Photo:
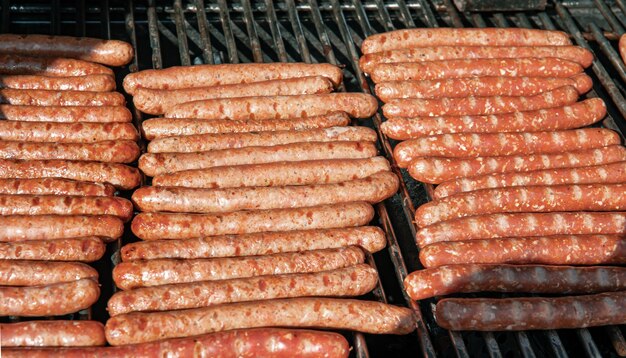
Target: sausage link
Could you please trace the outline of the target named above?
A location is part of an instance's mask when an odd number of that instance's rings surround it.
[[[144,240],[169,239],[186,239],[210,236],[254,233],[258,232],[303,230],[351,227],[366,225],[373,219],[374,209],[369,203],[355,202],[304,208],[245,211],[216,214],[141,213],[135,216],[131,226],[132,232],[138,237]]]
[[[585,167],[541,170],[522,173],[512,173],[489,175],[466,178],[460,178],[456,180],[444,182],[436,187],[434,193],[434,198],[439,199],[447,197],[454,194],[469,192],[482,189],[488,189],[540,185],[549,185],[615,183],[626,183],[626,161],[616,163]]]
[[[29,215],[33,216],[46,215],[109,215],[118,217],[126,222],[132,217],[133,211],[133,206],[132,202],[126,199],[118,197],[71,196],[49,195],[14,195],[0,194],[0,215]]]
[[[386,238],[383,231],[379,227],[368,226],[362,227],[314,230],[275,232],[266,232],[247,234],[206,237],[182,240],[163,240],[141,241],[128,244],[122,247],[120,253],[122,261],[148,260],[165,258],[182,259],[252,256],[266,255],[278,253],[337,248],[348,246],[358,246],[370,253],[378,252],[386,246]]]
[[[271,131],[303,130],[307,129],[326,128],[338,126],[347,126],[350,122],[350,117],[344,112],[333,112],[325,115],[302,118],[297,118],[266,120],[255,120],[251,119],[239,120],[211,120],[159,118],[148,119],[142,123],[142,128],[146,139],[151,140],[164,137],[182,136],[206,134],[231,133],[241,133]]]
[[[99,260],[105,254],[106,246],[99,237],[87,237],[86,238],[68,239],[42,240],[14,242],[0,242],[0,259],[7,260],[35,260],[58,261],[69,261],[92,262]]]
[[[611,145],[603,148],[569,151],[552,154],[545,154],[498,156],[466,158],[422,157],[414,159],[410,164],[408,168],[410,175],[417,180],[427,183],[438,183],[459,178],[491,174],[518,172],[526,172],[545,169],[574,168],[626,161],[626,148],[620,145]]]
[[[10,54],[0,54],[0,74],[19,75],[34,75],[50,77],[72,77],[92,75],[103,75],[114,76],[113,70],[105,66],[88,61],[75,59],[58,57],[54,58],[46,57],[34,57],[17,55],[14,53]],[[0,49],[5,44],[0,44]],[[3,40],[0,36],[0,43]]]
[[[381,126],[381,130],[389,137],[399,140],[413,139],[427,136],[457,133],[488,133],[544,131],[570,129],[588,126],[601,120],[606,114],[606,107],[603,100],[599,98],[592,98],[566,106],[528,111],[492,115],[428,117],[408,118],[399,117],[387,119]]]
[[[562,213],[517,213],[493,214],[462,218],[435,224],[421,229],[417,233],[416,238],[419,248],[436,242],[447,241],[461,241],[477,239],[488,239],[508,237],[544,236],[557,235],[613,234],[626,234],[626,212],[566,212]]]
[[[318,298],[292,298],[227,304],[197,309],[152,313],[137,313],[117,316],[110,319],[105,326],[107,341],[112,345],[131,344],[185,336],[191,336],[219,331],[243,328],[268,327],[314,327],[332,329],[343,329],[375,334],[388,334],[405,335],[416,329],[412,310],[378,302],[348,299]]]
[[[513,292],[555,294],[585,294],[626,290],[626,268],[620,267],[589,267],[525,265],[462,264],[446,266],[415,271],[407,276],[404,281],[405,290],[413,300],[421,300],[438,296],[460,293],[487,292]]]
[[[2,104],[0,107],[0,119],[15,121],[46,122],[62,122],[66,123],[81,122],[132,122],[132,115],[126,106],[18,106]]]
[[[96,236],[100,237],[107,242],[121,237],[124,230],[124,224],[122,220],[114,216],[81,216],[75,215],[69,216],[47,215],[34,216],[24,215],[17,215],[13,216],[0,216],[0,242],[16,242],[36,240],[50,240],[76,238],[81,237]]]
[[[500,133],[461,133],[424,137],[412,140],[405,141],[397,145],[394,151],[394,157],[400,167],[407,167],[411,162],[419,157],[437,156],[452,157],[508,156],[513,155],[546,154],[585,149],[591,149],[620,144],[619,134],[609,129],[599,128],[584,128],[583,129],[556,131],[534,132]],[[417,169],[414,165],[411,169]]]
[[[626,238],[622,235],[557,235],[555,236],[507,238],[461,241],[439,242],[423,247],[420,252],[420,260],[425,267],[437,267],[445,265],[474,264],[533,264],[556,265],[601,265],[614,264],[621,265],[626,263]],[[601,280],[597,277],[591,282],[597,282]],[[558,286],[558,290],[563,290],[563,286]]]
[[[4,303],[0,306],[0,315],[5,316],[24,316],[29,317],[56,316],[74,313],[89,307],[95,303],[100,295],[100,291],[98,283],[91,279],[82,279],[77,281],[63,283],[59,283],[43,286],[19,287],[0,287],[0,302]]]
[[[355,142],[343,141],[341,142],[316,142],[294,143],[271,146],[236,148],[204,152],[188,153],[145,153],[139,159],[139,167],[147,176],[153,176],[194,169],[202,169],[221,166],[270,163],[287,161],[296,162],[307,160],[348,159],[370,158],[376,156],[377,148],[373,142]]]
[[[27,260],[0,260],[0,286],[37,286],[76,281],[82,279],[88,278],[98,281],[98,272],[93,268],[83,263],[71,262],[25,261]]]
[[[62,90],[62,91],[19,89],[0,89],[0,103],[5,104],[25,106],[125,106],[125,101],[124,97],[121,93],[115,92],[97,92],[75,91]]]
[[[118,291],[108,302],[107,310],[111,316],[140,311],[166,311],[204,307],[227,303],[298,297],[351,297],[363,295],[374,289],[378,280],[378,275],[375,269],[366,264],[359,264],[354,266],[326,271],[309,273],[284,274],[244,278],[165,285],[154,287],[141,288],[128,291]]]
[[[440,326],[446,329],[454,330],[503,331],[565,329],[624,324],[626,320],[626,291],[579,296],[543,298],[539,297],[491,299],[456,299],[452,298],[444,299],[438,302],[435,311],[435,319]]]
[[[319,76],[328,78],[336,88],[342,81],[343,75],[341,69],[336,66],[327,63],[317,64],[291,63],[268,63],[262,64],[252,63],[232,64],[183,66],[171,67],[166,69],[141,71],[127,75],[124,79],[123,86],[127,93],[134,95],[137,88],[163,89],[179,89],[199,87],[209,87],[222,85],[252,83],[273,80]]]
[[[32,321],[13,323],[6,323],[0,324],[1,338],[1,344],[3,348],[3,354],[5,353],[4,348],[9,347],[77,347],[104,346],[106,343],[103,324],[96,321],[83,321],[55,320],[43,321]]]
[[[130,290],[141,287],[159,286],[168,284],[223,280],[227,279],[296,273],[317,272],[352,266],[364,262],[365,256],[360,248],[352,246],[343,248],[286,253],[282,253],[262,256],[180,260],[176,259],[161,259],[142,261],[121,262],[113,270],[112,276],[116,286],[123,290]]]
[[[176,187],[141,187],[133,193],[132,199],[137,208],[142,211],[183,212],[198,213],[213,213],[243,210],[257,210],[307,207],[357,201],[364,201],[374,204],[382,201],[395,194],[399,186],[399,181],[395,174],[388,172],[379,172],[366,178],[331,184],[298,185],[294,186],[270,187],[245,187],[234,190],[232,188],[214,189]],[[2,198],[0,194],[0,213],[2,213]]]
[[[0,194],[27,195],[64,195],[97,196],[113,196],[115,192],[115,188],[108,184],[78,181],[56,178],[39,178],[35,179],[0,179]]]
[[[9,141],[42,142],[69,143],[92,143],[101,141],[116,140],[128,140],[135,141],[139,138],[136,128],[130,123],[90,123],[86,122],[70,123],[40,122],[14,121],[0,121],[0,140]]]
[[[135,141],[123,140],[111,140],[92,143],[72,143],[38,142],[0,141],[0,158],[4,159],[21,160],[52,160],[57,159],[83,161],[95,161],[117,163],[129,163],[134,161],[140,156],[140,149]]]
[[[143,112],[151,114],[162,114],[178,104],[194,101],[221,98],[268,96],[300,95],[307,94],[329,93],[333,91],[333,84],[328,78],[320,76],[295,78],[279,80],[274,80],[240,84],[235,84],[166,90],[143,88],[137,88],[133,97],[133,102],[137,108]]]
[[[622,35],[619,40],[618,47],[620,55],[623,61],[626,62],[626,36]]]
[[[50,77],[38,75],[0,75],[0,88],[18,89],[25,90],[39,90],[62,91],[80,91],[103,92],[114,91],[116,87],[115,79],[112,75],[102,74],[70,77]]]

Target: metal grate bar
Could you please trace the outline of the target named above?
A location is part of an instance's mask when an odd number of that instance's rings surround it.
[[[329,63],[333,64],[337,64],[338,62],[324,25],[323,25],[321,13],[316,0],[308,0],[311,7],[310,11],[318,36],[323,48],[323,53]]]
[[[397,4],[401,14],[403,23],[404,23],[405,27],[414,27],[416,26],[413,20],[408,8],[405,3],[404,0],[400,0],[396,2],[398,3]]]
[[[389,13],[385,5],[383,0],[376,0],[375,2],[378,9],[378,14],[380,15],[381,19],[386,31],[390,31],[394,29],[394,26],[389,15]]]
[[[103,24],[102,29],[101,37],[105,39],[111,39],[111,30],[110,11],[109,0],[102,0],[102,4],[100,8],[101,22]]]
[[[482,335],[486,343],[486,347],[489,352],[490,357],[493,358],[500,358],[502,357],[502,353],[501,353],[497,342],[494,336],[493,332],[483,332]]]
[[[182,9],[181,0],[174,0],[174,17],[177,37],[177,41],[181,63],[184,66],[191,66],[191,60],[189,54],[189,48],[186,33],[184,26],[184,15]]]
[[[2,10],[0,28],[3,33],[5,33],[9,31],[10,21],[10,0],[3,0],[2,3]]]
[[[273,0],[266,0],[267,16],[275,46],[275,47],[278,52],[278,57],[280,62],[288,62],[288,57],[286,53],[285,46],[281,34],[281,32],[277,24],[278,22],[275,10],[273,4]]]
[[[292,28],[292,29],[295,34],[299,47],[303,62],[307,63],[311,63],[311,57],[309,49],[306,43],[305,37],[299,17],[297,12],[296,7],[294,0],[287,0],[286,2],[288,11],[288,15]]]
[[[229,63],[239,63],[238,53],[233,34],[231,27],[231,22],[227,4],[225,0],[218,0],[220,17],[224,36],[229,57]]]
[[[451,0],[444,0],[444,4],[447,12],[450,17],[452,24],[452,26],[456,28],[460,28],[464,27],[463,24],[462,20],[456,7],[452,2]]]
[[[263,56],[259,39],[253,16],[252,11],[249,0],[242,0],[243,7],[244,11],[244,23],[245,23],[249,39],[250,46],[252,49],[253,54],[253,58],[255,62],[263,62]]]
[[[84,37],[86,33],[85,22],[85,5],[84,0],[76,0],[76,36],[83,37]]]
[[[204,0],[195,0],[196,8],[197,8],[196,12],[197,22],[201,40],[201,45],[200,47],[203,55],[204,63],[209,64],[213,64],[214,62],[212,46],[208,28],[212,25],[208,23],[204,9]]]
[[[617,35],[621,35],[625,32],[624,28],[617,19],[611,10],[606,4],[603,0],[594,0],[594,3],[608,23],[612,29]]]
[[[60,32],[60,24],[61,20],[60,11],[60,0],[52,0],[51,5],[50,12],[51,20],[50,25],[50,30],[52,35],[58,35]]]
[[[614,326],[610,326],[605,328],[608,334],[614,348],[617,353],[619,357],[626,357],[626,341],[624,337],[618,327]]]
[[[162,63],[161,50],[158,27],[157,22],[158,22],[156,10],[154,3],[154,0],[149,0],[148,5],[147,13],[148,21],[148,26],[150,42],[150,46],[152,50],[152,62],[153,68],[157,69],[161,69],[163,67]]]

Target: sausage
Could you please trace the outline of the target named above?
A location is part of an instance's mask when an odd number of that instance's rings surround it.
[[[270,231],[282,231],[324,229],[361,226],[367,224],[373,219],[374,209],[370,204],[362,202],[355,202],[294,209],[282,209],[247,211],[212,214],[145,213],[141,213],[135,216],[131,225],[132,232],[138,237],[144,240],[169,239],[185,239],[219,235],[242,234]]]
[[[626,212],[572,212],[554,213],[515,213],[493,214],[462,218],[435,224],[418,230],[416,238],[419,248],[440,241],[461,241],[477,239],[489,239],[507,237],[543,236],[558,235],[613,234],[626,234]]]
[[[210,65],[179,66],[158,70],[146,70],[129,74],[124,78],[123,87],[127,93],[134,95],[137,88],[163,89],[179,89],[199,87],[209,87],[222,85],[252,83],[273,80],[318,76],[327,77],[336,88],[342,81],[343,75],[341,69],[336,66],[327,63],[315,64],[293,63],[247,63],[245,64],[232,64]]]
[[[521,187],[511,187],[479,190],[471,192],[461,193],[424,204],[417,209],[415,216],[415,222],[421,227],[434,224],[442,221],[451,220],[462,217],[495,213],[518,212],[559,212],[582,211],[613,211],[626,210],[626,184],[608,184],[602,183],[600,184],[572,185],[548,185]]]
[[[118,197],[73,196],[49,195],[14,195],[0,194],[0,215],[29,215],[33,216],[44,215],[110,215],[118,217],[125,221],[129,221],[133,213],[133,206],[132,202],[126,199]]]
[[[365,159],[339,159],[315,160],[292,162],[282,162],[215,167],[204,169],[183,171],[174,173],[155,176],[152,180],[152,186],[203,188],[229,188],[298,185],[326,184],[339,183],[350,180],[361,179],[382,171],[391,171],[389,163],[385,158],[379,156]]]
[[[511,132],[524,132],[558,130],[578,128],[588,126],[601,120],[606,114],[606,107],[603,100],[599,98],[591,98],[568,106],[502,114],[488,115],[427,117],[409,118],[398,117],[389,119],[381,124],[381,130],[388,136],[394,139],[403,140],[435,135],[457,133],[488,133]]]
[[[330,229],[256,233],[195,238],[183,240],[161,240],[141,241],[124,245],[121,249],[120,254],[122,261],[150,260],[163,258],[186,259],[249,256],[267,255],[278,253],[337,248],[348,246],[357,246],[370,253],[378,252],[386,247],[386,237],[380,228],[372,226],[357,227]]]
[[[0,89],[0,103],[13,105],[28,106],[125,106],[125,101],[124,97],[121,93],[115,92],[97,92],[75,91],[61,90],[63,91],[19,89]]]
[[[106,246],[99,237],[86,237],[85,238],[69,239],[41,240],[14,242],[0,242],[0,259],[5,260],[35,260],[58,261],[70,261],[93,262],[98,260],[105,254]]]
[[[308,160],[343,159],[354,159],[375,157],[378,152],[374,142],[364,142],[338,141],[336,142],[316,142],[294,143],[272,146],[250,147],[227,149],[204,152],[188,153],[145,153],[139,159],[139,167],[147,176],[153,176],[194,169],[203,169],[220,166],[225,166],[282,162],[286,161],[297,162]]]
[[[622,235],[557,235],[553,236],[485,239],[463,241],[439,242],[423,247],[420,252],[420,260],[425,267],[437,267],[445,265],[474,264],[533,264],[556,265],[593,265],[622,264],[626,263],[626,238]],[[600,279],[596,277],[592,282],[596,282]],[[558,286],[558,290],[563,290],[563,286]]]
[[[34,57],[17,55],[15,51],[9,54],[0,54],[0,74],[19,75],[36,75],[50,77],[72,77],[92,75],[104,75],[113,76],[114,72],[108,67],[96,63],[76,59],[57,57]],[[0,44],[0,49],[5,44]],[[0,43],[4,40],[0,37]]]
[[[151,311],[166,311],[204,307],[227,303],[298,297],[352,297],[366,294],[373,289],[378,281],[377,271],[365,263],[353,266],[327,271],[308,273],[285,274],[178,284],[141,288],[128,291],[118,291],[108,302],[107,308],[110,315],[115,316],[132,312]]]
[[[86,122],[68,123],[42,122],[12,121],[0,121],[0,140],[11,141],[44,142],[67,143],[92,143],[100,141],[115,140],[130,140],[134,141],[138,140],[138,133],[132,123],[90,123]]]
[[[108,242],[121,237],[124,230],[124,224],[122,220],[114,216],[83,216],[75,215],[69,216],[47,215],[34,216],[24,215],[16,215],[12,216],[0,216],[0,242],[16,242],[36,240],[53,240],[93,236],[97,236]]]
[[[551,169],[534,171],[522,173],[511,173],[488,175],[466,178],[460,178],[456,180],[445,182],[436,187],[434,193],[434,198],[439,199],[447,197],[454,194],[473,191],[482,189],[486,189],[540,185],[556,185],[573,184],[622,183],[626,182],[626,161],[616,163],[576,168]]]
[[[0,287],[0,302],[4,302],[0,307],[0,315],[5,316],[22,316],[29,317],[56,316],[74,313],[87,308],[94,304],[99,297],[100,291],[97,281],[90,279],[83,279],[71,282],[59,283],[43,286],[19,287]]]
[[[156,153],[196,152],[257,146],[270,146],[294,143],[311,142],[360,141],[376,142],[377,138],[376,132],[371,128],[356,126],[348,126],[346,127],[336,127],[317,129],[309,129],[297,131],[274,131],[239,133],[204,134],[178,137],[157,138],[149,143],[147,152]]]
[[[626,320],[626,291],[620,292],[604,293],[592,295],[544,298],[540,297],[492,299],[462,299],[448,298],[438,302],[435,311],[435,318],[438,324],[445,329],[454,330],[503,331],[565,329],[624,324]]]
[[[4,160],[0,159],[0,178],[15,178],[19,179],[40,178],[62,178],[80,181],[87,181],[111,184],[117,188],[127,190],[132,189],[140,185],[142,178],[141,174],[138,169],[122,164],[57,160],[30,161],[18,160]]]
[[[98,272],[93,268],[83,263],[69,262],[28,261],[24,260],[0,260],[0,286],[37,286],[76,281],[82,279],[88,278],[98,281]]]
[[[0,119],[16,121],[49,122],[132,122],[132,115],[126,107],[122,106],[18,106],[2,104],[0,107]]]
[[[108,184],[78,181],[56,178],[38,178],[34,179],[0,179],[0,194],[29,195],[70,195],[93,196],[113,196],[115,192],[115,188]]]
[[[243,328],[268,327],[312,327],[332,329],[343,329],[375,334],[388,334],[405,335],[415,330],[415,321],[411,309],[377,302],[349,299],[319,298],[292,298],[260,301],[234,303],[196,309],[153,313],[138,313],[116,316],[106,322],[105,331],[108,342],[112,345],[130,344],[184,336],[191,336],[219,331]]]
[[[439,183],[457,178],[501,173],[524,172],[546,169],[571,168],[607,164],[626,160],[626,148],[620,145],[614,145],[601,148],[569,151],[552,154],[543,154],[500,156],[465,158],[423,157],[414,159],[408,167],[410,175],[417,180],[428,183]]]
[[[62,36],[34,35],[0,34],[0,53],[47,57],[66,57],[104,64],[111,66],[122,66],[128,64],[132,59],[134,55],[133,49],[131,45],[125,42],[117,40],[104,40],[95,38]]]
[[[104,332],[104,327],[102,323],[94,321],[49,320],[51,321],[40,320],[42,321],[32,321],[13,323],[6,323],[0,324],[1,342],[4,356],[6,347],[71,347],[102,346],[106,344]]]
[[[116,87],[115,79],[112,75],[102,74],[70,77],[51,77],[36,75],[0,75],[0,88],[8,88],[26,90],[40,90],[63,91],[82,91],[103,92],[114,91]]]
[[[170,90],[166,90],[143,88],[136,88],[133,99],[134,106],[143,112],[151,114],[162,114],[178,104],[192,101],[221,98],[264,96],[295,95],[329,93],[333,91],[333,84],[328,78],[319,76],[292,78],[280,80],[274,80],[240,84],[231,84],[214,86],[186,88]]]
[[[362,43],[361,50],[363,54],[400,49],[418,47],[459,46],[561,46],[572,45],[569,37],[565,32],[518,28],[463,28],[459,29],[453,28],[417,28],[412,29],[405,29],[372,35],[366,38]]]
[[[130,290],[141,287],[159,286],[168,284],[223,280],[227,279],[296,273],[317,272],[352,266],[364,262],[365,256],[360,248],[352,246],[343,248],[273,254],[264,256],[255,256],[181,260],[175,259],[158,259],[154,260],[123,262],[117,265],[113,270],[112,276],[116,286],[123,290]]]
[[[410,81],[431,80],[470,77],[560,77],[570,77],[585,71],[578,63],[552,57],[544,58],[520,58],[498,59],[465,59],[402,63],[389,63],[376,65],[370,75],[373,82],[377,83],[393,81]]]
[[[626,62],[626,36],[622,35],[619,40],[618,46],[620,55],[623,61]]]
[[[132,196],[132,200],[137,208],[142,211],[183,212],[198,213],[214,213],[244,210],[257,210],[306,207],[356,201],[364,201],[374,204],[382,201],[394,195],[399,188],[399,181],[395,174],[388,172],[379,172],[366,178],[331,184],[322,184],[276,187],[246,187],[235,190],[231,188],[217,189],[190,188],[180,187],[143,187],[135,191]],[[2,198],[0,194],[0,213],[2,213]]]
[[[559,107],[574,104],[579,96],[578,91],[573,86],[564,86],[551,91],[547,91],[537,95],[524,97],[520,96],[502,96],[480,97],[449,98],[431,99],[395,99],[383,105],[383,112],[386,117],[424,117],[501,114]]]
[[[385,63],[397,63],[469,59],[494,59],[517,58],[540,58],[553,57],[577,63],[585,68],[590,66],[594,58],[593,53],[585,48],[577,46],[432,46],[430,47],[416,47],[371,53],[363,55],[359,61],[360,68],[366,73],[371,73],[378,64]]]
[[[135,141],[123,140],[111,140],[92,143],[72,143],[38,142],[0,141],[0,158],[4,159],[35,160],[51,160],[58,159],[82,161],[96,161],[118,163],[129,163],[134,161],[140,156],[140,149]]]
[[[583,129],[537,132],[497,133],[468,133],[448,134],[426,137],[405,141],[397,145],[394,150],[394,157],[400,167],[407,167],[411,162],[419,157],[430,156],[460,157],[499,156],[514,155],[547,154],[578,150],[600,148],[620,144],[619,134],[609,129],[599,128],[583,128]]]

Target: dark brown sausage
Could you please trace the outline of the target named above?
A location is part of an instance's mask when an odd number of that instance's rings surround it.
[[[57,58],[43,57],[34,57],[17,55],[14,53],[9,54],[0,54],[0,73],[12,75],[36,75],[50,77],[72,77],[92,75],[104,75],[113,76],[114,74],[110,68],[92,62],[75,59],[58,57]],[[0,36],[0,43],[2,38]]]
[[[132,122],[132,115],[127,107],[121,106],[26,106],[0,105],[0,119],[16,121],[49,122]]]
[[[59,91],[47,90],[15,89],[0,89],[0,103],[5,104],[24,106],[125,106],[125,101],[124,97],[121,93],[115,92],[92,92],[63,90]]]
[[[50,240],[94,236],[100,237],[106,241],[111,241],[122,236],[124,229],[124,224],[122,220],[113,216],[61,216],[55,215],[27,216],[17,216],[0,216],[0,242],[16,242],[36,240]]]
[[[35,142],[0,141],[0,159],[25,160],[52,160],[57,159],[83,161],[96,161],[114,163],[130,163],[136,160],[140,154],[140,149],[135,141],[123,140],[111,140],[85,144],[75,143]]]
[[[0,215],[29,215],[33,216],[46,215],[109,215],[118,217],[126,222],[132,217],[133,211],[133,206],[132,202],[126,199],[118,197],[73,196],[47,195],[14,195],[0,194]]]
[[[1,340],[1,344],[3,348],[10,347],[73,347],[96,346],[102,346],[106,344],[104,332],[104,327],[101,322],[93,321],[49,320],[51,321],[33,321],[13,323],[6,323],[0,324]]]
[[[129,140],[136,141],[138,137],[137,129],[130,123],[90,123],[86,122],[70,123],[40,122],[10,121],[0,121],[0,140],[11,141],[44,142],[67,143],[92,143],[101,141],[116,140]]]
[[[79,181],[57,178],[38,178],[34,179],[0,179],[0,194],[29,195],[69,195],[92,196],[113,196],[115,192],[115,188],[109,184]]]
[[[63,262],[33,261],[19,260],[0,260],[0,286],[39,286],[65,282],[70,282],[88,278],[98,281],[98,272],[93,268],[85,264],[74,262],[67,263]]]
[[[100,238],[96,237],[85,237],[87,238],[67,239],[41,240],[14,242],[0,242],[0,259],[7,260],[35,260],[58,261],[70,261],[93,262],[101,258],[105,254],[106,246]]]
[[[114,91],[116,88],[115,78],[111,75],[97,75],[92,75],[69,77],[51,77],[36,75],[8,75],[0,76],[0,88],[6,88],[26,90],[77,91],[82,91],[103,92]]]

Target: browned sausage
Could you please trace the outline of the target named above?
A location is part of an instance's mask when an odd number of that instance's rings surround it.
[[[141,241],[125,245],[121,249],[120,254],[122,261],[149,260],[162,258],[185,259],[227,257],[268,255],[277,253],[336,248],[348,246],[358,246],[370,253],[378,252],[386,246],[386,238],[383,231],[379,227],[368,226],[362,227],[314,230],[271,232],[207,237],[181,240],[161,240]]]
[[[403,140],[435,135],[454,133],[489,133],[512,132],[524,132],[558,130],[579,128],[594,124],[606,116],[606,107],[603,100],[599,98],[593,98],[562,107],[552,108],[521,112],[491,115],[426,117],[410,118],[397,117],[388,119],[381,126],[381,130],[388,136],[394,139]]]
[[[398,178],[392,172],[380,172],[362,179],[358,179],[332,184],[322,184],[276,187],[245,187],[234,190],[232,188],[214,189],[176,187],[143,187],[135,191],[132,196],[132,200],[137,208],[142,211],[183,212],[198,213],[213,213],[243,210],[256,210],[290,208],[307,207],[355,201],[364,201],[374,204],[382,201],[395,194],[399,186]],[[2,198],[0,194],[0,215],[2,211]]]
[[[26,90],[40,90],[63,91],[67,90],[72,91],[86,91],[101,92],[114,91],[116,88],[115,78],[111,75],[96,74],[92,75],[69,77],[51,77],[36,75],[0,75],[0,88],[6,88]]]
[[[81,60],[105,64],[111,66],[122,66],[129,63],[132,59],[134,55],[133,49],[131,45],[125,42],[117,40],[106,40],[84,37],[33,35],[2,34],[0,37],[0,53],[15,54],[46,57],[63,57],[76,58]]]
[[[452,330],[495,331],[541,330],[550,329],[565,329],[624,324],[626,320],[626,291],[579,296],[543,298],[539,297],[491,299],[458,299],[452,298],[444,299],[438,302],[435,311],[435,319],[441,327]]]
[[[457,46],[559,46],[572,45],[569,36],[564,32],[517,28],[464,28],[460,29],[454,28],[415,28],[413,29],[405,29],[372,35],[364,40],[360,50],[364,54],[407,48],[420,47]]]
[[[450,157],[465,157],[498,156],[559,153],[565,151],[569,151],[598,148],[620,144],[619,134],[609,129],[599,128],[584,128],[582,129],[557,131],[535,132],[501,133],[468,133],[448,134],[426,137],[405,141],[397,145],[394,150],[394,156],[400,167],[407,167],[411,162],[419,157],[439,156]]]
[[[622,35],[619,40],[618,46],[620,55],[623,61],[626,62],[626,36]]]
[[[50,76],[59,77],[71,77],[91,75],[106,75],[113,76],[114,74],[110,68],[92,62],[75,59],[58,57],[57,58],[43,57],[35,57],[16,55],[16,51],[8,54],[0,54],[0,73],[14,75],[36,75],[50,77]],[[6,46],[6,44],[1,44],[0,48]],[[0,37],[0,43],[4,40]]]
[[[100,141],[115,140],[129,140],[136,141],[138,137],[137,129],[130,123],[90,123],[86,122],[70,123],[40,122],[10,121],[0,121],[0,140],[11,141],[44,142],[67,143],[91,143]]]
[[[365,256],[362,250],[358,247],[350,246],[350,247],[275,254],[262,256],[255,256],[181,260],[175,259],[163,259],[123,262],[114,267],[112,275],[115,283],[121,290],[131,290],[135,288],[157,286],[169,284],[221,280],[237,278],[296,273],[317,272],[352,266],[364,262]]]
[[[415,271],[407,276],[404,281],[405,290],[413,300],[420,300],[438,296],[460,293],[485,292],[522,292],[527,293],[584,294],[626,290],[626,268],[620,267],[583,267],[561,266],[531,265],[501,265],[479,264],[462,264],[445,266]]]
[[[107,242],[121,237],[124,230],[124,224],[122,220],[113,216],[60,216],[56,215],[24,216],[17,215],[13,216],[0,216],[0,242],[16,242],[36,240],[50,240],[94,236],[100,237]]]
[[[137,88],[133,97],[133,102],[138,109],[148,114],[162,114],[178,104],[192,101],[221,98],[264,96],[295,95],[329,93],[333,91],[333,84],[328,78],[320,76],[307,77],[265,81],[241,84],[235,84],[166,90],[143,88]]]
[[[38,142],[0,141],[0,158],[4,159],[33,160],[51,160],[58,159],[82,161],[95,161],[115,163],[129,163],[134,161],[140,156],[140,149],[135,141],[123,140],[111,140],[92,143],[72,143]]]
[[[104,332],[104,327],[102,323],[94,321],[49,320],[51,321],[33,321],[13,323],[6,323],[0,324],[1,340],[2,347],[65,347],[102,346],[106,343]]]
[[[0,302],[4,302],[0,307],[0,315],[5,316],[21,316],[34,317],[62,315],[73,313],[89,307],[95,303],[99,297],[100,291],[97,281],[90,279],[82,279],[77,281],[53,284],[44,286],[18,287],[0,287]]]
[[[98,281],[98,272],[93,268],[83,263],[71,262],[25,261],[27,260],[0,260],[0,286],[37,286],[46,285],[64,282],[71,282],[86,278]]]
[[[99,237],[87,237],[86,238],[68,239],[43,240],[12,242],[0,242],[0,259],[7,260],[36,260],[59,261],[70,261],[93,262],[101,258],[105,254],[106,246]]]
[[[147,176],[153,176],[194,169],[202,169],[221,166],[270,163],[287,161],[296,162],[307,160],[348,159],[368,158],[376,156],[377,150],[374,142],[344,142],[310,142],[258,147],[250,147],[191,153],[144,153],[139,160],[139,167]]]
[[[571,168],[605,164],[626,161],[626,148],[620,145],[613,145],[602,148],[570,151],[552,154],[539,154],[515,156],[498,156],[466,158],[423,157],[417,158],[411,162],[408,169],[411,176],[417,180],[428,183],[439,183],[458,178],[498,173],[525,172],[536,170],[563,168]]]
[[[4,104],[0,106],[0,119],[16,121],[47,122],[131,122],[132,116],[129,110],[123,106],[17,106]]]
[[[78,181],[58,178],[39,178],[35,179],[0,179],[0,194],[29,195],[70,195],[93,196],[113,196],[115,192],[115,188],[108,184]]]
[[[245,211],[217,214],[179,214],[157,213],[141,213],[135,216],[132,222],[131,229],[136,236],[144,240],[169,239],[185,239],[209,236],[252,233],[270,231],[286,231],[350,227],[366,225],[371,221],[374,215],[374,209],[369,203],[357,202],[304,208]]]
[[[604,212],[567,212],[563,213],[517,213],[493,214],[462,218],[435,224],[421,229],[417,232],[416,239],[418,246],[422,247],[436,242],[447,241],[460,241],[478,239],[487,239],[509,237],[543,236],[558,235],[613,234],[626,234],[626,212],[614,212],[610,213]]]
[[[49,195],[14,195],[0,194],[0,215],[30,215],[34,216],[43,215],[110,215],[118,217],[125,221],[129,221],[133,213],[133,204],[129,200],[118,197],[73,196]]]
[[[0,103],[13,105],[28,106],[125,106],[125,101],[124,97],[121,93],[115,92],[97,92],[75,91],[61,90],[63,91],[19,89],[0,89]]]
[[[292,298],[227,304],[197,309],[152,313],[137,313],[117,316],[110,319],[105,326],[107,341],[112,345],[132,344],[169,338],[187,336],[241,328],[270,327],[321,327],[331,329],[343,329],[376,334],[390,334],[405,335],[415,330],[415,323],[412,311],[406,308],[376,302],[350,299],[316,298]]]
[[[343,75],[341,69],[336,66],[327,63],[315,64],[293,63],[247,63],[245,64],[232,64],[210,65],[181,66],[158,70],[145,70],[127,75],[124,79],[123,86],[127,93],[134,95],[137,88],[166,89],[176,89],[200,87],[207,87],[221,85],[249,83],[281,79],[298,78],[313,76],[320,76],[328,78],[336,88],[341,82]]]

